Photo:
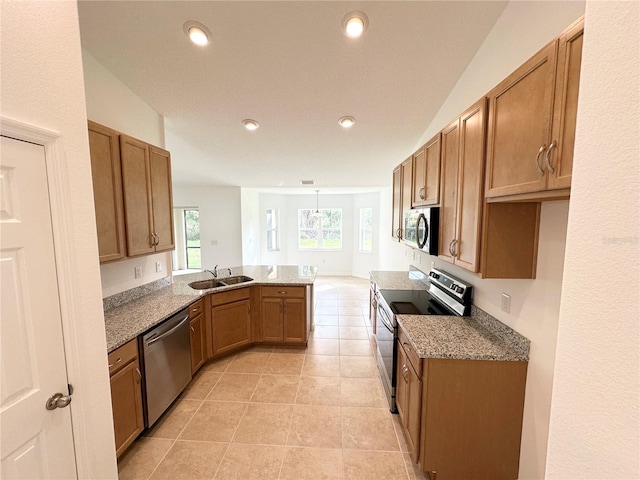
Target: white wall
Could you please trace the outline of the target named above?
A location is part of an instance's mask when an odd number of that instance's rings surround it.
[[[86,101],[87,117],[91,120],[154,145],[165,148],[163,117],[154,110],[87,52],[83,50],[82,55]],[[101,265],[102,298],[166,277],[171,274],[171,252],[162,253]],[[135,278],[135,266],[142,267],[142,276],[139,280]],[[155,262],[161,263],[161,272],[156,272]]]
[[[261,231],[260,216],[259,194],[256,190],[248,188],[242,188],[241,193],[242,231],[241,235],[242,241],[242,265],[258,265],[260,256]]]
[[[391,241],[389,233],[384,240],[384,253],[381,258],[381,269],[406,269],[409,262],[422,269],[430,268],[431,262],[475,285],[475,304],[527,337],[531,342],[524,415],[519,478],[523,480],[544,478],[545,470],[554,364],[562,280],[562,270],[567,223],[568,201],[543,203],[541,216],[537,280],[483,280],[459,268],[424,254],[414,260],[406,247]],[[428,128],[416,148],[430,138],[469,106],[480,98],[531,56],[555,37],[584,12],[584,2],[534,2],[512,1],[507,6]],[[502,292],[511,295],[511,314],[505,314],[500,308]],[[390,211],[384,229],[390,231]],[[389,192],[388,204],[392,203]]]
[[[77,9],[76,3],[67,1],[31,2],[3,2],[2,9],[1,53],[1,116],[55,131],[60,135],[61,163],[54,167],[73,188],[69,189],[65,224],[54,218],[54,229],[67,227],[68,248],[74,255],[67,264],[57,267],[73,273],[65,284],[70,294],[62,296],[68,378],[77,390],[71,408],[80,478],[117,478],[104,326],[93,199]]]
[[[174,207],[195,207],[199,208],[201,248],[201,263],[203,269],[213,269],[216,264],[220,268],[237,266],[242,265],[243,259],[241,209],[241,189],[237,187],[214,186],[210,187],[175,185],[173,187]]]
[[[640,370],[640,320],[640,230],[640,133],[638,119],[640,111],[640,4],[636,2],[611,2],[589,1],[587,5],[575,149],[575,158],[565,262],[548,453],[547,477],[553,479],[640,479]],[[596,279],[606,281],[595,286]]]

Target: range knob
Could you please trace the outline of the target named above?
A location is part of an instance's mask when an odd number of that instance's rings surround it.
[[[454,283],[452,283],[449,288],[455,291],[456,291],[457,285]]]
[[[439,279],[440,277],[440,275],[434,272],[430,272],[429,274],[432,278]]]
[[[460,294],[464,292],[464,288],[460,286],[457,286],[456,291]]]

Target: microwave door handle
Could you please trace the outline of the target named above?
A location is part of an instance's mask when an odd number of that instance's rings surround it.
[[[417,245],[419,249],[423,249],[426,244],[428,237],[428,225],[426,217],[422,212],[417,220],[416,227],[416,239]],[[424,234],[422,239],[419,234],[420,230],[420,225],[421,221],[424,221]]]

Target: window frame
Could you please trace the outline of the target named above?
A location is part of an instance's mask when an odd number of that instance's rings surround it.
[[[369,254],[373,253],[373,207],[361,207],[359,210],[359,252]],[[364,229],[364,215],[366,211],[370,212],[370,227]],[[371,235],[370,248],[368,249],[365,248],[365,236],[369,231]]]
[[[266,250],[269,252],[273,252],[280,251],[280,238],[279,217],[279,213],[278,209],[272,208],[267,208],[266,213],[267,219],[265,231],[266,231]],[[275,234],[275,247],[270,249],[269,245],[269,239],[272,232]],[[268,220],[269,212],[272,212],[272,217],[274,220],[275,227],[269,229],[269,224]]]
[[[298,249],[301,251],[323,251],[327,252],[343,250],[343,208],[323,208],[319,209],[307,208],[299,208],[297,217],[298,231]],[[339,212],[340,219],[339,228],[322,226],[324,215],[321,214],[326,211],[335,211]],[[312,216],[314,212],[321,212],[314,228],[302,227],[301,224],[302,212],[306,211],[311,212]],[[301,231],[306,231],[315,232],[318,246],[316,247],[306,247],[301,244]],[[339,242],[339,246],[335,247],[325,247],[324,244],[325,232],[333,231],[338,233]]]

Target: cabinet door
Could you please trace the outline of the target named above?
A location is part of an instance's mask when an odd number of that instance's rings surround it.
[[[440,175],[441,153],[441,134],[439,133],[425,144],[426,167],[425,194],[423,205],[437,205],[440,200]]]
[[[266,342],[283,342],[283,311],[282,300],[279,298],[262,298],[261,305],[262,333],[262,340]]]
[[[238,348],[251,342],[250,308],[250,300],[243,300],[237,302],[216,306],[212,308],[213,340],[213,353],[218,354]]]
[[[306,307],[305,309],[306,302],[304,299],[296,298],[285,298],[283,301],[283,315],[284,337],[284,342],[289,343],[304,343],[307,341],[306,334]]]
[[[413,157],[410,157],[401,164],[402,172],[402,186],[401,191],[402,203],[402,208],[400,212],[400,218],[401,226],[403,226],[403,221],[404,211],[411,209],[412,197],[413,172],[412,167],[413,161]],[[402,236],[404,239],[404,234]]]
[[[205,346],[204,323],[204,315],[201,314],[190,320],[190,331],[191,337],[190,336],[191,355],[191,365],[192,375],[196,373],[199,368],[204,364],[205,358]]]
[[[584,19],[580,19],[561,35],[559,42],[555,97],[552,143],[548,154],[545,158],[549,176],[548,183],[548,189],[570,188],[571,181],[577,112],[577,108],[582,51]]]
[[[407,357],[401,345],[398,345],[396,400],[401,422],[405,430],[407,439],[415,460],[417,462],[419,453],[420,431],[421,407],[422,381],[417,375]]]
[[[414,154],[413,159],[413,175],[414,173],[413,188],[412,207],[431,205],[435,205],[439,203],[440,176],[440,133],[438,133]]]
[[[125,232],[122,186],[121,165],[118,132],[90,121],[88,121],[88,129],[93,185],[95,211],[100,263],[118,260],[126,256]]]
[[[438,252],[438,257],[453,263],[454,257],[452,253],[453,243],[456,238],[457,192],[458,187],[459,137],[459,120],[458,118],[442,131],[442,151],[441,174],[440,201],[441,201]]]
[[[149,171],[149,152],[147,144],[125,135],[120,135],[120,147],[122,167],[123,194],[124,198],[127,246],[128,256],[136,256],[155,252],[154,242],[152,238],[153,228],[151,185]]]
[[[392,237],[398,240],[401,238],[402,220],[403,216],[402,209],[402,197],[401,193],[402,187],[402,170],[400,165],[393,170],[392,195]]]
[[[426,196],[426,188],[425,184],[426,178],[426,158],[427,160],[425,145],[413,154],[413,167],[412,202],[412,207],[416,207],[423,206]]]
[[[142,408],[141,383],[141,377],[137,359],[130,363],[112,376],[110,380],[111,386],[112,407],[116,448],[117,456],[120,456],[142,431],[144,427]]]
[[[473,272],[478,272],[480,261],[480,244],[482,221],[482,207],[484,198],[485,126],[485,100],[482,99],[463,114],[460,119],[459,176],[458,180],[456,242],[453,249],[454,253],[454,263]]]
[[[174,249],[173,210],[172,198],[171,169],[170,152],[156,147],[150,146],[149,151],[150,172],[152,199],[152,204],[154,232],[157,236],[155,250],[158,252]]]
[[[545,190],[546,182],[546,174],[544,168],[544,153],[550,142],[556,61],[557,42],[552,42],[530,59],[489,93],[487,162],[486,197],[492,197]]]

